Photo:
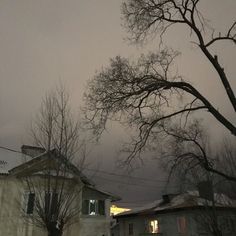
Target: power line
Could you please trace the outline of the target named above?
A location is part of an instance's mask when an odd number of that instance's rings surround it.
[[[139,186],[139,187],[154,188],[156,189],[161,188],[165,188],[162,186],[146,185],[142,184],[133,183],[118,181],[120,180],[108,179],[100,176],[96,176],[101,179],[109,182],[116,183],[124,185]],[[171,186],[173,188],[177,186]]]
[[[122,177],[135,179],[145,181],[149,181],[155,183],[160,182],[164,183],[168,183],[167,182],[166,180],[155,180],[146,178],[138,177],[131,176],[127,175],[117,174],[109,172],[102,170],[97,170],[89,168],[83,168],[89,171],[97,172],[102,173],[113,176]]]
[[[117,180],[108,179],[100,176],[97,176],[97,177],[106,181],[113,182],[125,185],[137,186],[141,187],[156,188],[162,188],[161,186],[147,185],[138,184],[134,183],[124,182]]]
[[[11,149],[7,147],[0,146],[0,148],[6,150],[18,153],[21,153],[22,155],[22,152],[12,149]]]
[[[144,181],[148,181],[154,183],[167,183],[167,181],[165,180],[156,180],[145,178],[131,176],[127,175],[117,174],[109,172],[102,170],[98,170],[90,168],[83,168],[89,171],[97,172],[112,176],[121,177],[132,179],[140,180]],[[140,184],[126,182],[122,182],[122,181],[108,179],[100,176],[95,176],[106,181],[119,183],[119,184],[135,186],[143,187],[154,188],[163,188],[162,186],[146,185],[138,183]],[[0,146],[0,148],[6,150],[22,154],[22,152],[11,149],[6,147]]]

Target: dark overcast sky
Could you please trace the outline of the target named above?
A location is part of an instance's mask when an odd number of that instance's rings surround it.
[[[79,108],[82,104],[82,98],[86,83],[102,66],[107,66],[109,58],[119,55],[135,58],[143,52],[157,48],[159,41],[158,37],[143,48],[129,45],[124,39],[127,35],[121,25],[121,19],[120,8],[121,0],[35,0],[0,0],[0,46],[1,50],[0,61],[0,145],[18,149],[24,143],[28,143],[27,129],[33,116],[39,107],[42,98],[46,92],[57,84],[59,79],[64,81],[69,90],[73,109],[79,112]],[[169,31],[164,39],[167,45],[182,52],[178,62],[179,71],[190,81],[200,89],[202,93],[207,94],[210,100],[228,117],[235,121],[235,113],[229,107],[229,103],[222,90],[221,84],[213,77],[217,76],[206,60],[202,56],[194,44],[189,43],[189,33],[185,28],[178,27]],[[208,0],[201,3],[201,8],[217,31],[224,30],[226,26],[233,22],[236,12],[236,0]],[[97,146],[92,152],[91,156],[101,163],[99,168],[114,172],[114,157],[119,148],[123,133],[113,128],[110,133],[106,134],[101,142],[101,146]],[[235,73],[236,48],[229,44],[217,44],[217,48],[213,48],[223,56],[218,58],[223,64],[235,91],[236,85]],[[156,162],[152,162],[141,170],[136,171],[136,175],[155,179],[162,178],[162,173],[157,167]],[[133,185],[119,186],[123,193],[132,192],[135,188],[137,193],[150,192],[149,196],[156,197],[161,193],[160,188],[144,188]],[[212,132],[217,134],[221,129],[213,119],[208,116],[207,120],[211,125]],[[118,182],[112,189],[117,192]],[[143,194],[138,200],[145,198]],[[112,185],[107,183],[108,187]]]

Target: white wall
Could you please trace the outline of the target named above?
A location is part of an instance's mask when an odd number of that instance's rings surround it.
[[[47,236],[47,232],[30,224],[25,222],[22,213],[23,194],[25,189],[22,182],[17,178],[5,175],[0,175],[0,236]],[[105,206],[106,216],[78,216],[78,220],[65,231],[64,236],[110,236],[110,201],[108,198],[105,202]],[[81,201],[82,197],[79,197],[79,201]]]
[[[23,204],[23,186],[21,181],[13,177],[9,176],[0,176],[0,197],[1,195],[0,202],[0,236],[7,236],[42,236],[47,235],[42,230],[32,226],[31,224],[24,219],[22,210]]]
[[[201,235],[208,236],[213,236],[209,233],[205,232],[203,235],[198,232],[197,225],[195,220],[196,215],[202,213],[202,211],[194,210],[192,211],[183,211],[174,213],[170,213],[160,214],[156,216],[141,216],[121,218],[118,221],[119,229],[119,233],[115,230],[111,232],[114,233],[114,236],[130,236],[128,233],[128,224],[133,223],[134,228],[134,232],[133,236],[137,236],[142,235],[145,231],[147,221],[157,219],[160,223],[160,230],[161,236],[197,236]],[[183,235],[178,232],[177,218],[183,216],[186,218],[186,223],[187,229],[186,234]],[[223,211],[217,215],[223,215],[227,217],[231,217],[236,213]],[[236,236],[236,231],[230,233],[223,233],[223,236]],[[234,220],[236,220],[236,215],[234,215]],[[236,230],[236,226],[235,229]]]

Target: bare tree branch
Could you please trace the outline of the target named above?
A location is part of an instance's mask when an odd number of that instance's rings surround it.
[[[49,236],[62,236],[63,233],[66,227],[75,222],[81,210],[81,206],[79,204],[79,200],[81,196],[82,184],[80,180],[79,169],[76,174],[71,163],[75,158],[81,146],[79,132],[79,125],[78,121],[74,120],[69,105],[69,96],[62,84],[61,86],[47,94],[43,100],[41,108],[35,120],[32,122],[31,135],[36,145],[45,149],[48,160],[47,165],[39,172],[24,178],[30,192],[35,194],[35,207],[34,212],[30,218],[36,226],[46,229]],[[84,156],[81,164],[85,162]]]
[[[171,25],[180,24],[187,25],[191,32],[194,32],[198,40],[197,44],[201,50],[210,62],[217,72],[233,108],[236,112],[236,98],[232,88],[222,66],[219,63],[216,57],[208,49],[208,47],[217,41],[231,40],[235,45],[236,39],[236,34],[235,29],[236,21],[230,26],[228,31],[225,36],[214,37],[206,44],[203,32],[207,26],[205,18],[201,14],[198,8],[199,0],[190,1],[188,0],[155,0],[157,1],[149,0],[129,0],[122,4],[122,11],[124,18],[125,26],[131,35],[131,40],[138,42],[142,42],[150,36],[160,32],[161,38],[169,27],[169,22]]]

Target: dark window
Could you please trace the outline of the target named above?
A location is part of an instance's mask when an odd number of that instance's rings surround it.
[[[85,216],[86,215],[89,213],[89,200],[83,200],[82,208],[82,212]]]
[[[48,214],[54,215],[58,209],[58,193],[54,192],[45,192],[45,213]]]
[[[28,196],[27,206],[26,213],[29,214],[33,214],[35,199],[35,193],[29,193]]]
[[[219,216],[218,219],[218,223],[221,230],[222,231],[225,233],[230,233],[235,232],[235,225],[234,218],[229,216]]]
[[[128,231],[129,235],[133,235],[133,230],[134,232],[133,227],[133,223],[129,223],[128,227]]]
[[[105,202],[103,200],[99,200],[98,203],[98,211],[99,215],[105,215]]]
[[[82,211],[83,214],[86,215],[105,215],[105,204],[104,200],[83,200]]]

